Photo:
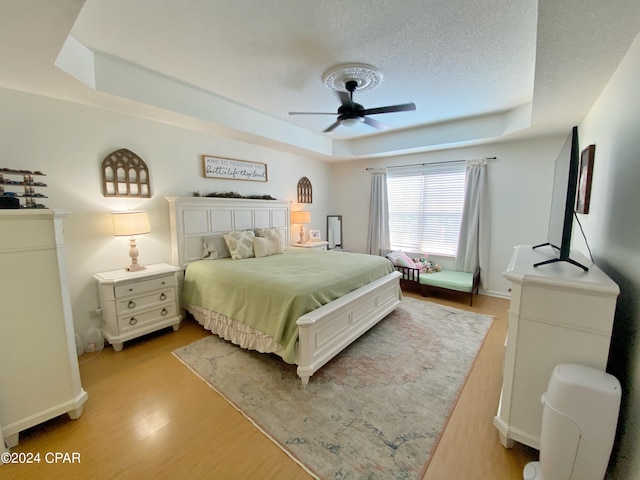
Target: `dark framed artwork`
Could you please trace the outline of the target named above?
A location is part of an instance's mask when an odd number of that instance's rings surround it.
[[[589,210],[591,190],[593,170],[594,166],[595,148],[594,144],[587,147],[582,151],[580,165],[578,191],[577,196],[576,213],[588,214]]]

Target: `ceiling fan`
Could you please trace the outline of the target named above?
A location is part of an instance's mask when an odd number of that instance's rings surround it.
[[[360,123],[364,123],[379,130],[386,130],[388,126],[378,121],[368,117],[368,115],[417,110],[415,104],[411,103],[382,107],[366,109],[360,104],[353,101],[353,94],[359,83],[355,80],[347,80],[344,84],[346,91],[336,91],[342,103],[337,112],[337,120],[322,132],[330,132],[338,126],[343,125],[349,127],[354,126]],[[336,113],[320,112],[289,112],[290,115],[336,115]]]

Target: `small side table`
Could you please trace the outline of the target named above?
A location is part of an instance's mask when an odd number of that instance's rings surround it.
[[[292,243],[291,246],[305,248],[309,248],[321,250],[327,250],[329,242],[327,241],[308,241],[310,242],[302,243]]]
[[[103,322],[102,329],[103,335],[116,351],[122,350],[123,342],[172,325],[174,332],[179,329],[182,318],[179,313],[177,272],[181,269],[171,265],[161,263],[147,266],[145,270],[131,272],[124,269],[94,274],[98,284],[99,299]]]

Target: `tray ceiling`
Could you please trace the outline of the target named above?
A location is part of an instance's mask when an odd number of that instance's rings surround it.
[[[331,160],[398,154],[541,134],[564,133],[583,119],[640,29],[640,4],[635,0],[610,2],[502,0],[436,2],[420,0],[393,2],[374,0],[295,2],[280,0],[242,0],[209,2],[194,0],[91,0],[81,1],[11,0],[1,4],[0,59],[5,67],[0,75],[0,86],[76,101]],[[370,63],[382,72],[383,80],[374,89],[355,93],[354,99],[367,108],[413,102],[417,111],[375,115],[375,119],[391,126],[382,133],[362,124],[353,128],[341,126],[328,134],[321,131],[335,121],[334,116],[289,116],[288,111],[335,112],[340,104],[337,95],[322,82],[326,71],[345,63]]]

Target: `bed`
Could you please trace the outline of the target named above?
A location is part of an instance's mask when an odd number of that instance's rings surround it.
[[[297,373],[305,386],[316,371],[397,307],[401,301],[400,275],[386,259],[362,254],[296,248],[290,246],[289,201],[190,197],[166,197],[169,203],[173,263],[183,269],[181,307],[188,311],[208,330],[244,348],[278,354],[285,362],[297,364]],[[284,243],[280,252],[243,259],[218,258],[218,252],[224,245],[224,235],[230,232],[269,235],[277,232]],[[268,306],[270,315],[265,315]]]

